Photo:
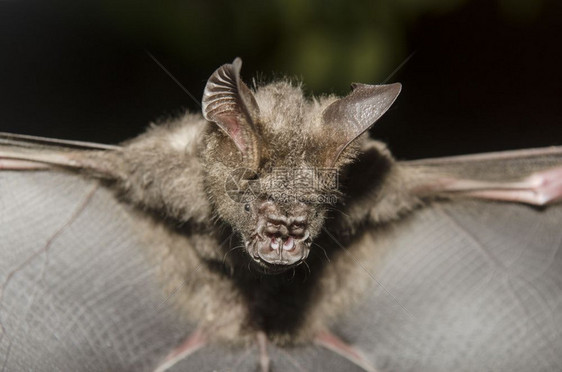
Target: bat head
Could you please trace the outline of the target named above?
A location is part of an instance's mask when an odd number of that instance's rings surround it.
[[[240,234],[248,257],[267,273],[280,272],[304,262],[312,249],[312,242],[322,230],[327,210],[336,203],[341,195],[339,184],[339,171],[357,157],[359,150],[358,140],[391,105],[401,90],[400,84],[380,85],[353,84],[351,93],[344,98],[328,97],[316,99],[305,98],[300,87],[283,81],[267,84],[252,91],[240,79],[241,60],[237,58],[232,64],[225,64],[215,71],[209,79],[203,96],[203,114],[206,120],[215,124],[209,126],[202,155],[205,164],[207,189],[219,218],[228,223]]]

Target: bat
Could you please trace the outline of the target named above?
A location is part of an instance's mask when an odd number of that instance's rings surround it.
[[[374,85],[353,84],[349,95],[306,98],[300,87],[282,80],[251,88],[240,79],[241,59],[219,67],[208,79],[202,99],[202,114],[189,114],[149,128],[144,134],[117,146],[4,133],[0,135],[0,363],[2,370],[151,371],[496,371],[561,370],[562,264],[561,246],[562,147],[397,162],[384,144],[369,137],[368,130],[387,111],[400,94],[401,84]]]

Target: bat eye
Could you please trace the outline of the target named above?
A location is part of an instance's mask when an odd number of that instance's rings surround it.
[[[250,203],[249,205],[248,203],[244,205],[244,209],[246,212],[250,212]]]

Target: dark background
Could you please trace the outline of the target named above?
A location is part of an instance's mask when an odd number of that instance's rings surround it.
[[[471,0],[315,1],[243,1],[233,2],[187,1],[149,2],[120,0],[89,2],[0,0],[0,131],[109,143],[116,143],[138,134],[151,122],[199,108],[158,66],[145,51],[150,51],[199,101],[207,77],[220,65],[240,55],[244,62],[242,74],[248,83],[254,77],[263,82],[284,75],[303,79],[307,93],[348,93],[350,82],[383,83],[404,60],[409,59],[388,81],[402,81],[403,91],[396,103],[372,131],[372,135],[387,142],[395,154],[402,159],[562,144],[562,51],[562,2],[534,0]]]

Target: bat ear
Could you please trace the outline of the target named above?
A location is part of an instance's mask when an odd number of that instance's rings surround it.
[[[240,78],[240,73],[242,62],[240,58],[236,58],[232,64],[226,64],[217,69],[209,78],[204,91],[202,102],[202,110],[204,118],[209,121],[216,123],[233,141],[242,154],[246,166],[254,171],[258,169],[260,157],[260,144],[255,127],[255,123],[259,116],[259,108],[253,94]]]
[[[341,137],[341,143],[336,150],[336,156],[332,160],[332,165],[336,162],[343,150],[354,140],[367,130],[385,113],[395,100],[401,91],[401,84],[397,83],[385,85],[372,85],[352,83],[352,91],[349,95],[334,102],[325,109],[322,115],[324,125],[330,128],[334,136]]]

